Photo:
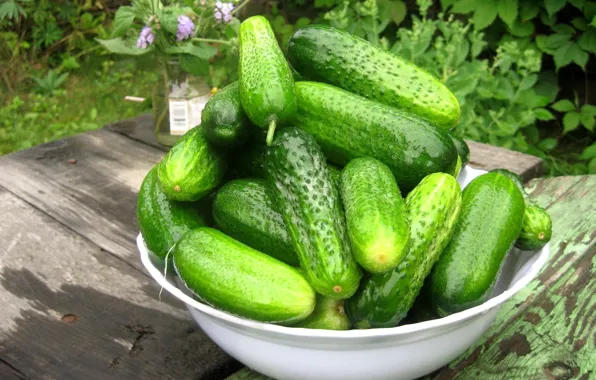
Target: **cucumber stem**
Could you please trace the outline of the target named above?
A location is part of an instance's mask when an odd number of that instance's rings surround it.
[[[271,120],[269,125],[266,141],[267,146],[271,146],[274,135],[276,128],[276,120]]]

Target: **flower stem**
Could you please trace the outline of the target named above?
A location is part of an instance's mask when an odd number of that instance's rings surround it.
[[[232,43],[231,41],[216,39],[203,38],[199,38],[195,37],[196,38],[192,38],[193,41],[211,43],[218,43],[222,44],[231,45]]]
[[[275,120],[271,120],[269,125],[266,141],[267,146],[271,146],[276,128],[276,120],[274,119]]]
[[[236,13],[240,10],[251,1],[249,0],[245,0],[238,6],[231,11],[231,13],[232,15]]]

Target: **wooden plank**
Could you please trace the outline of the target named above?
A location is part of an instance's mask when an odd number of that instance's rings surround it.
[[[470,166],[481,169],[489,170],[497,168],[504,168],[512,171],[520,175],[525,182],[533,178],[538,177],[542,174],[542,160],[537,157],[482,143],[466,140],[470,148]],[[106,126],[110,130],[127,136],[133,139],[164,150],[169,149],[158,143],[153,132],[153,120],[151,115],[147,114],[134,119],[127,120]]]
[[[136,202],[138,190],[145,175],[162,157],[163,152],[120,135],[104,130],[98,130],[36,147],[31,149],[0,157],[0,185],[56,219],[70,228],[89,239],[107,251],[120,257],[136,267],[142,268],[136,252],[135,238],[138,233],[136,221]]]
[[[588,380],[596,377],[596,288],[596,192],[596,176],[580,176],[532,180],[528,190],[539,205],[547,208],[553,220],[553,236],[551,242],[551,257],[539,276],[513,298],[504,304],[494,324],[481,340],[455,361],[432,376],[424,377],[433,380],[464,379],[500,380],[505,379],[577,379]],[[269,378],[245,368],[230,376],[226,380],[265,380]]]
[[[596,176],[560,177],[530,182],[530,192],[539,205],[547,207],[553,221],[553,234],[549,261],[539,276],[507,303],[502,308],[495,323],[482,339],[459,358],[435,376],[435,380],[458,379],[473,379],[494,380],[506,378],[513,379],[579,379],[586,380],[596,378],[596,195]]]
[[[5,379],[204,379],[223,378],[240,366],[219,349],[196,326],[180,303],[164,295],[162,302],[157,299],[159,289],[152,280],[120,260],[105,253],[101,248],[80,236],[6,191],[0,188],[0,207],[4,215],[0,220],[0,367],[0,378]]]

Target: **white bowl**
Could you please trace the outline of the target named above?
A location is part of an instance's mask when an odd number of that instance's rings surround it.
[[[148,251],[140,233],[137,242],[143,264],[155,280],[166,290],[185,303],[192,316],[207,335],[226,352],[247,366],[263,374],[278,379],[372,380],[377,379],[413,379],[429,373],[451,362],[473,344],[492,324],[501,305],[530,282],[539,272],[549,256],[549,245],[536,252],[514,250],[508,255],[491,299],[478,306],[443,318],[391,328],[363,330],[335,331],[285,327],[250,320],[229,314],[197,301],[183,283],[170,271],[167,277],[163,277],[163,262]],[[486,171],[465,167],[457,180],[463,188],[473,179]]]

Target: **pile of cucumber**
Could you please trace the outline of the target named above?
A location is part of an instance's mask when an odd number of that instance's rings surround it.
[[[242,22],[240,29],[239,80],[214,94],[202,113],[202,125],[188,131],[147,175],[140,190],[137,207],[139,227],[149,250],[164,260],[171,260],[178,275],[202,302],[244,318],[295,327],[338,330],[389,327],[415,320],[417,307],[440,317],[484,303],[490,296],[505,257],[513,246],[527,250],[541,249],[551,237],[551,221],[546,211],[532,203],[517,175],[501,168],[477,177],[462,191],[455,177],[470,158],[467,143],[449,133],[459,119],[459,105],[453,94],[439,81],[420,68],[361,39],[327,26],[313,25],[297,31],[290,39],[287,62],[266,19],[257,15]]]

